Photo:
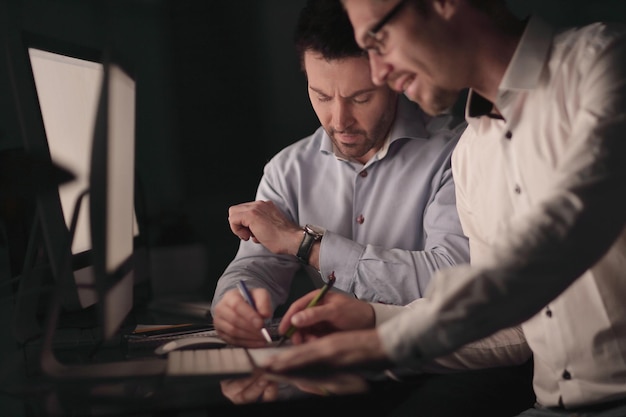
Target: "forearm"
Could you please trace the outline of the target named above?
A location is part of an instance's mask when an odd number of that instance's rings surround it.
[[[300,268],[300,264],[289,256],[272,254],[260,245],[252,242],[242,242],[239,251],[217,282],[212,303],[212,309],[216,305],[226,292],[236,287],[238,281],[244,278],[249,288],[264,288],[269,291],[274,309],[286,301],[294,274]]]
[[[487,368],[520,365],[531,359],[532,353],[520,326],[510,328],[504,329],[488,337],[465,345],[448,355],[437,358],[431,362],[423,365],[421,370],[425,372],[443,373],[447,372],[483,369]]]
[[[412,370],[414,372],[426,372],[441,373],[494,367],[519,365],[527,361],[532,353],[530,349],[520,326],[516,326],[499,331],[488,337],[465,345],[448,355],[437,358],[430,362],[424,363]],[[376,327],[411,309],[419,310],[420,306],[428,301],[424,299],[420,299],[406,306],[396,306],[370,303],[374,311],[376,320]],[[420,320],[416,315],[415,320]]]
[[[320,248],[320,269],[323,277],[334,270],[337,278],[336,287],[350,293],[363,300],[398,305],[405,305],[422,296],[435,273],[440,269],[469,261],[466,255],[466,237],[451,237],[451,245],[459,246],[459,250],[448,250],[441,245],[431,250],[417,251],[394,249],[387,249],[370,245],[363,245],[328,231],[322,240]]]

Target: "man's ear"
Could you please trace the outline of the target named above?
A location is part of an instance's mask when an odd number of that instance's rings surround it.
[[[443,18],[447,20],[454,14],[459,5],[459,0],[433,0],[433,11],[439,15]]]

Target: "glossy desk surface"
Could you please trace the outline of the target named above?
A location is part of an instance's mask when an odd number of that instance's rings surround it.
[[[107,380],[61,381],[39,376],[16,377],[10,381],[4,369],[0,398],[0,415],[17,417],[98,416],[138,416],[173,417],[267,415],[330,416],[338,415],[345,416],[346,412],[383,416],[423,415],[428,417],[489,416],[512,416],[531,406],[534,400],[531,385],[531,363],[520,367],[468,372],[444,375],[425,375],[401,382],[383,378],[372,378],[359,374],[334,374],[321,377],[280,377],[260,374],[247,377],[224,379],[209,377],[176,378],[161,376]],[[20,370],[17,364],[12,371]],[[14,363],[20,362],[18,354]]]
[[[102,416],[143,416],[174,417],[262,415],[327,416],[338,415],[345,416],[347,412],[384,416],[422,415],[429,417],[456,417],[464,415],[499,416],[514,415],[532,406],[534,399],[532,392],[532,362],[520,367],[483,370],[444,375],[418,375],[401,383],[385,377],[383,373],[333,374],[312,378],[279,377],[272,375],[255,375],[247,377],[224,379],[213,377],[166,377],[162,375],[114,379],[61,380],[45,376],[38,367],[40,346],[36,342],[24,345],[16,344],[11,335],[10,322],[5,315],[0,337],[0,416],[15,417]],[[121,337],[97,348],[87,343],[73,343],[57,345],[55,355],[60,361],[71,364],[121,362],[129,360],[154,360],[154,347],[144,351],[129,349]],[[149,321],[143,317],[133,323]]]

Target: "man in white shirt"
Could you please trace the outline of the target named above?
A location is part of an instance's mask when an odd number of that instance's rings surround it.
[[[267,368],[279,372],[311,364],[341,366],[370,362],[418,367],[504,327],[520,323],[534,355],[536,406],[522,416],[562,416],[573,412],[607,416],[626,416],[626,200],[623,195],[626,188],[626,140],[626,29],[623,25],[593,24],[578,29],[556,30],[535,17],[520,22],[508,9],[504,0],[343,0],[359,44],[369,52],[373,81],[386,83],[417,101],[427,111],[436,113],[450,104],[439,93],[470,88],[467,111],[469,126],[452,155],[459,213],[464,231],[469,236],[473,264],[440,271],[424,298],[403,309],[329,297],[323,306],[301,312],[307,297],[294,303],[280,329],[286,329],[289,320],[302,327],[324,319],[336,324],[342,312],[350,311],[352,322],[344,316],[339,329],[367,329],[377,323],[376,329],[337,333],[298,347],[274,359]],[[294,339],[299,342],[307,334],[303,332]]]

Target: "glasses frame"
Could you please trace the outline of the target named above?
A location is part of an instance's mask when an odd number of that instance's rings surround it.
[[[379,38],[378,34],[382,28],[390,22],[402,9],[408,2],[410,0],[401,0],[385,15],[373,26],[366,32],[367,36],[371,38],[377,46],[371,46],[365,49],[374,51],[378,55],[382,55],[381,51],[381,47],[384,47],[384,39]]]

